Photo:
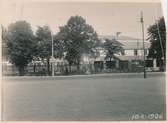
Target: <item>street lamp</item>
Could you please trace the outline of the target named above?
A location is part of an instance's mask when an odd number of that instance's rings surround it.
[[[51,30],[51,35],[52,47],[52,54],[51,58],[52,68],[52,76],[54,76],[54,64],[55,60],[54,55],[54,44],[52,31]]]
[[[144,37],[144,25],[143,12],[141,10],[141,16],[140,20],[142,28],[142,34],[143,44],[143,48],[144,62],[144,72],[143,70],[144,74],[144,78],[146,78],[146,69],[145,56],[145,50]]]

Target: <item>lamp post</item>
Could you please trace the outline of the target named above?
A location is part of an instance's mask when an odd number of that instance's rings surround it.
[[[141,10],[141,16],[140,20],[142,28],[142,33],[143,47],[143,55],[144,59],[144,63],[143,67],[144,65],[144,71],[143,69],[144,74],[144,78],[146,78],[146,69],[145,56],[145,50],[144,37],[144,25],[143,12]]]
[[[51,31],[51,35],[52,47],[52,54],[51,58],[52,66],[52,76],[54,76],[54,46],[53,35]]]

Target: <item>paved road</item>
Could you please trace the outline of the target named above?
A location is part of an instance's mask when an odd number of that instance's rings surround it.
[[[58,77],[60,78],[52,77],[12,77],[4,79],[5,93],[5,103],[4,119],[10,121],[55,121],[95,121],[132,120],[136,114],[142,115],[146,116],[144,117],[137,118],[137,120],[150,120],[150,114],[157,114],[160,116],[158,120],[164,119],[165,111],[165,79],[164,75],[156,74],[156,76],[150,76],[146,79],[132,75],[115,77],[103,75],[99,76],[85,77]],[[151,119],[157,119],[155,117]]]

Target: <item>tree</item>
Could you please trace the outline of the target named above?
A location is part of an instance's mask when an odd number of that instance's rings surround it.
[[[17,22],[10,24],[8,28],[7,37],[7,41],[8,53],[10,60],[10,62],[14,64],[18,69],[19,71],[19,75],[24,75],[25,71],[25,68],[28,64],[33,58],[33,56],[35,45],[36,44],[34,38],[33,32],[31,28],[31,25],[25,21],[17,21]]]
[[[104,46],[104,47],[106,51],[106,55],[105,59],[108,59],[108,57],[111,63],[111,59],[115,57],[113,56],[118,53],[123,51],[122,44],[115,39],[109,40],[111,39],[105,39]]]
[[[64,41],[63,42],[65,46],[65,50],[66,54],[65,58],[68,62],[70,66],[73,65],[73,64],[78,66],[78,70],[80,64],[81,56],[83,53],[87,53],[91,52],[94,47],[95,47],[95,43],[98,41],[98,37],[97,34],[93,28],[93,27],[86,23],[86,20],[80,16],[72,16],[68,21],[66,25],[61,27],[60,26],[60,31],[58,34],[60,38],[58,39],[62,41]]]
[[[51,35],[51,31],[49,27],[47,26],[39,27],[41,26],[39,26],[36,32],[36,36],[37,44],[38,44],[36,48],[37,49],[36,56],[40,58],[44,64],[44,60],[48,61],[47,62],[47,73],[50,74],[50,60],[49,62],[52,52],[52,44]]]
[[[65,49],[65,45],[63,41],[64,40],[59,40],[62,38],[58,36],[61,36],[57,34],[56,36],[55,34],[53,38],[54,42],[54,57],[56,58],[60,58],[61,59],[64,55]]]
[[[159,22],[153,23],[155,24],[149,26],[148,31],[148,39],[146,40],[149,40],[151,44],[149,51],[148,59],[149,58],[153,58],[157,59],[157,61],[160,66],[160,67],[164,66],[166,61],[165,62],[166,58],[166,31],[165,22],[163,17],[162,17],[157,21]],[[164,58],[164,62],[162,63],[161,64],[162,58]],[[162,42],[162,48],[161,45],[161,40]],[[162,49],[163,46],[163,51]],[[164,53],[164,57],[163,55]]]

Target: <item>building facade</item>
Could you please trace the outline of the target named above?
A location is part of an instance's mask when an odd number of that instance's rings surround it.
[[[140,39],[130,37],[126,36],[121,36],[117,37],[113,36],[101,36],[99,37],[102,43],[106,42],[105,41],[105,39],[111,39],[109,40],[116,39],[122,45],[123,51],[122,53],[122,51],[116,54],[114,54],[115,57],[110,61],[106,59],[105,60],[106,53],[105,49],[101,46],[97,47],[98,55],[94,60],[94,64],[104,64],[98,66],[104,66],[100,68],[107,69],[118,69],[118,70],[126,72],[131,71],[133,72],[138,71],[143,71],[144,61],[144,50],[145,52],[145,63],[148,71],[149,70],[154,70],[158,69],[155,59],[147,59],[147,58],[149,51],[150,44],[148,41],[144,41],[144,48],[143,45],[143,41]],[[149,61],[149,67],[147,64]],[[150,65],[151,62],[151,67]]]

